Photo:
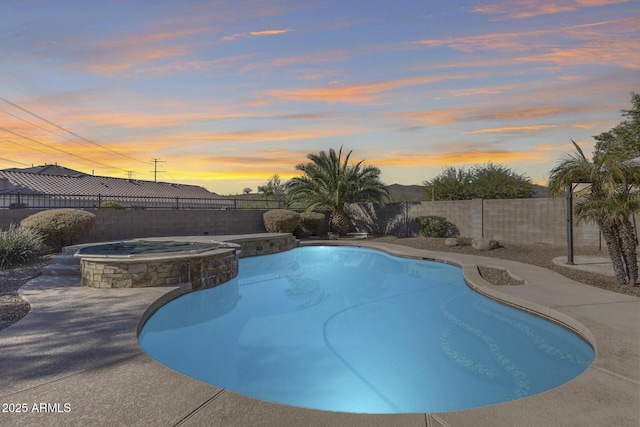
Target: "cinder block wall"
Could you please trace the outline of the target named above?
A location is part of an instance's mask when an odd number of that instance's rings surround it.
[[[536,243],[563,246],[567,243],[567,229],[566,202],[564,198],[533,198],[527,199],[486,200],[479,199],[459,201],[441,201],[410,203],[404,206],[400,203],[390,203],[381,208],[376,208],[374,213],[367,219],[360,215],[357,222],[363,230],[400,236],[417,235],[418,230],[415,218],[419,216],[442,216],[455,225],[463,237],[476,237],[483,236],[503,242],[534,244]],[[597,247],[599,243],[599,231],[596,225],[577,221],[574,216],[574,246],[579,247]]]
[[[462,236],[473,235],[473,218],[472,211],[473,203],[470,201],[435,201],[431,202],[423,202],[417,205],[413,205],[409,215],[413,218],[420,216],[439,216],[444,217],[458,228]],[[417,233],[417,224],[416,231]]]
[[[549,198],[541,198],[537,199],[489,200],[484,200],[484,235],[502,242],[540,243],[561,246],[566,244],[567,229],[566,200],[562,198],[553,199]],[[574,241],[576,246],[593,247],[598,246],[599,231],[596,224],[578,223],[574,216]]]
[[[87,241],[98,241],[145,237],[153,237],[193,235],[240,234],[266,232],[262,217],[264,211],[260,210],[103,210],[90,210],[97,215],[96,222],[92,230],[86,238]]]
[[[377,234],[388,234],[401,236],[417,234],[416,216],[435,215],[444,217],[458,227],[461,236],[468,237],[484,236],[503,242],[534,244],[538,243],[559,246],[566,246],[566,207],[564,198],[534,198],[528,199],[445,201],[424,202],[403,204],[399,203],[390,203],[381,208],[366,207],[351,210],[356,214],[358,228]],[[262,217],[264,210],[109,210],[89,210],[97,215],[96,223],[91,233],[76,243],[144,237],[155,237],[185,235],[200,235],[243,234],[266,232]],[[574,217],[574,246],[579,247],[597,247],[599,243],[599,231],[596,225],[587,223],[577,223]],[[0,225],[3,229],[38,211],[27,209],[0,209]]]
[[[564,198],[532,198],[526,199],[484,200],[479,199],[459,201],[423,202],[411,210],[411,218],[422,215],[435,215],[442,216],[457,226],[462,236],[469,237],[485,236],[502,242],[523,243],[532,244],[537,243],[564,246],[567,241],[567,227],[566,202]],[[599,230],[595,224],[580,222],[574,217],[574,246],[579,247],[595,247],[599,245]],[[429,206],[434,204],[438,206]]]
[[[199,235],[244,234],[266,232],[262,217],[264,210],[116,210],[102,209],[98,210],[88,209],[96,215],[96,221],[93,228],[89,234],[84,236],[75,243],[80,243],[115,240],[144,237],[155,237],[189,235]],[[12,223],[18,224],[23,218],[39,212],[39,210],[23,209],[6,209],[0,211],[0,224],[4,230]]]

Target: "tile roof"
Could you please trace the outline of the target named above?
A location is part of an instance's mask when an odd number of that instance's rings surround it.
[[[5,171],[21,172],[30,173],[51,175],[74,176],[86,175],[85,173],[54,164],[46,164],[44,165],[36,166],[29,168],[15,168],[5,169]]]
[[[0,194],[16,194],[83,195],[92,195],[138,197],[170,197],[212,199],[220,199],[221,197],[215,193],[210,192],[203,187],[191,185],[107,177],[89,175],[81,173],[74,175],[52,175],[44,173],[18,171],[14,170],[0,170]]]

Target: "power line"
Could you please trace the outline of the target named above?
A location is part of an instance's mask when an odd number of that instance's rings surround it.
[[[68,140],[70,139],[66,136],[57,134],[49,129],[47,129],[44,127],[37,124],[31,122],[25,119],[15,115],[0,108],[0,112],[2,112],[17,119],[29,124],[37,128],[45,131],[53,135],[59,136]],[[88,165],[86,163],[85,166],[92,167],[93,163]],[[36,152],[38,150],[32,149]],[[19,145],[21,144],[13,143]],[[11,142],[13,141],[8,141]]]
[[[25,148],[34,151],[40,152],[42,151],[38,149],[33,147],[27,146],[21,143],[16,142],[6,138],[0,137],[0,141],[1,140],[8,142],[8,143],[16,145],[22,148]],[[55,158],[64,159],[64,157],[60,155],[56,154],[48,154],[48,156],[52,156]],[[77,163],[80,163],[86,166],[91,167],[85,163],[81,161]]]
[[[126,172],[128,172],[124,169],[115,167],[96,161],[83,157],[50,145],[26,136],[17,133],[5,128],[1,127],[0,126],[0,130],[27,140],[54,150],[72,156],[82,159],[91,163],[100,165],[109,168],[117,169]]]
[[[120,156],[133,160],[137,162],[145,163],[145,162],[130,156],[109,148],[91,140],[80,135],[46,119],[30,111],[23,107],[0,96],[0,100],[4,101],[6,103],[15,107],[24,112],[45,122],[50,125],[55,127],[73,136],[89,143],[98,147],[102,149],[113,153]],[[17,117],[19,119],[31,124],[33,124],[21,118]],[[38,127],[40,126],[34,125]]]
[[[26,166],[29,167],[29,165],[28,164],[13,160],[0,157],[0,160],[3,161],[13,163],[20,165]]]

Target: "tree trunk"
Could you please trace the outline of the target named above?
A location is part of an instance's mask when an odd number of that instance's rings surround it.
[[[329,231],[338,234],[342,236],[346,235],[348,231],[350,226],[348,218],[344,212],[331,212],[329,219]]]
[[[632,286],[636,284],[638,276],[638,271],[635,234],[633,226],[630,221],[626,220],[619,226],[623,254],[625,261],[628,280],[628,284],[632,285]]]
[[[620,236],[618,234],[616,229],[610,225],[606,224],[600,224],[600,229],[607,244],[608,251],[611,259],[617,283],[622,286],[626,285],[628,281],[627,273],[624,260]]]

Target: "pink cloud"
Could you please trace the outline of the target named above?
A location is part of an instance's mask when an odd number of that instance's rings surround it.
[[[267,36],[271,36],[285,34],[292,31],[289,29],[270,29],[272,30],[267,30],[244,32],[238,33],[222,37],[222,40],[227,41],[231,41],[242,38],[260,37]]]
[[[573,11],[588,7],[595,7],[623,3],[627,3],[633,0],[556,0],[552,1],[548,0],[505,0],[501,2],[475,5],[468,9],[469,12],[500,16],[504,19],[519,19],[528,18],[545,15],[549,15]]]
[[[451,80],[462,79],[469,76],[448,74],[437,75],[410,77],[363,84],[343,85],[334,84],[323,87],[269,90],[263,93],[277,101],[288,101],[293,100],[314,101],[334,103],[338,102],[345,103],[364,103],[377,101],[382,94],[393,90]]]

